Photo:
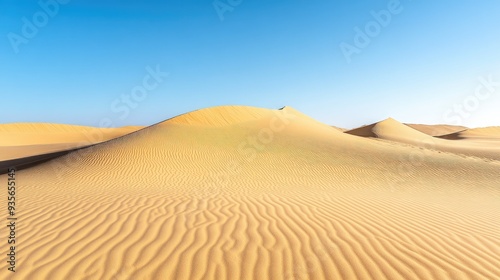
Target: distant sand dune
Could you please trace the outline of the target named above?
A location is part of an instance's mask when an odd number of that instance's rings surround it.
[[[19,268],[15,275],[0,270],[0,279],[497,279],[500,274],[500,203],[500,162],[467,157],[388,141],[380,141],[348,134],[316,121],[289,107],[277,110],[232,106],[210,108],[186,114],[126,136],[71,153],[18,172],[20,208]],[[410,131],[403,131],[390,120],[388,130],[384,125],[362,131],[387,138],[407,140],[417,136],[432,137],[402,125]],[[6,182],[6,175],[0,175],[0,182]]]
[[[500,127],[486,127],[483,128],[468,129],[461,131],[440,136],[440,138],[454,140],[468,140],[485,142],[489,141],[490,142],[496,142],[500,141]]]
[[[141,128],[142,127],[131,126],[119,128],[98,128],[81,126],[40,123],[16,123],[14,124],[0,124],[0,161],[16,159],[32,156],[71,150],[99,143],[128,134]]]
[[[461,131],[467,130],[468,128],[463,126],[447,125],[434,125],[412,124],[405,124],[408,126],[419,131],[429,135],[432,136],[440,136],[458,132]]]
[[[491,135],[499,135],[496,129],[488,129],[476,131],[477,130],[466,130],[462,132],[458,132],[438,137],[433,137],[401,123],[391,118],[383,121],[344,132],[345,133],[358,136],[376,138],[398,142],[409,144],[424,148],[454,153],[464,155],[490,159],[500,160],[500,137],[497,138],[493,137],[483,138],[483,140],[489,140],[488,142],[482,141],[449,141],[460,139],[462,134],[464,138],[477,137],[478,134],[484,135],[485,132]]]

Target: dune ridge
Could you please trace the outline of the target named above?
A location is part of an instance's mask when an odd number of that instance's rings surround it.
[[[0,271],[1,279],[494,279],[499,275],[500,225],[498,161],[490,161],[406,145],[391,141],[381,141],[344,133],[316,121],[289,107],[277,110],[232,106],[205,109],[183,115],[125,136],[75,152],[18,172],[22,200],[20,232],[19,271],[16,276]],[[399,126],[393,128],[394,121],[369,130],[376,135],[389,138],[392,132],[400,133]],[[430,137],[412,130],[409,134]],[[0,182],[6,181],[6,175],[0,175]]]
[[[255,108],[244,106],[218,106],[197,110],[189,113],[183,114],[162,122],[162,124],[171,124],[204,125],[219,127],[258,119],[269,115],[271,111],[261,108]]]

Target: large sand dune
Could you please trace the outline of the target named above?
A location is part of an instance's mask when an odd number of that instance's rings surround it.
[[[405,143],[408,138],[429,136],[407,127],[411,131],[401,131],[398,125],[365,131],[394,141],[380,141],[348,134],[314,120],[289,107],[277,110],[233,106],[210,108],[189,113],[123,137],[83,149],[18,172],[19,220],[18,272],[14,274],[0,270],[0,279],[498,279],[500,272],[500,192],[499,161],[441,152]],[[0,182],[7,182],[6,175],[0,175]]]

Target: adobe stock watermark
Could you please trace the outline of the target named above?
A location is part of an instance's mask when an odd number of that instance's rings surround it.
[[[339,47],[348,64],[352,62],[352,56],[355,54],[359,54],[372,43],[372,39],[380,35],[382,31],[382,29],[388,27],[392,21],[393,16],[400,14],[404,9],[404,8],[399,0],[390,0],[387,5],[386,9],[381,10],[378,12],[372,10],[370,13],[374,19],[369,21],[364,25],[363,29],[357,26],[354,29],[355,34],[353,38],[353,43],[341,42]]]
[[[71,166],[79,161],[88,154],[92,153],[94,146],[87,147],[91,145],[105,141],[105,129],[113,127],[114,121],[118,118],[122,120],[126,119],[130,114],[131,111],[138,108],[141,102],[145,101],[151,92],[157,89],[165,80],[169,75],[169,73],[161,71],[160,65],[156,65],[155,68],[148,66],[145,69],[147,73],[142,79],[141,84],[133,87],[129,93],[123,94],[112,102],[109,109],[117,116],[102,118],[99,122],[99,126],[91,132],[86,132],[85,135],[86,140],[80,143],[78,147],[71,147],[76,149],[86,147],[86,148],[77,150],[69,154],[65,157],[63,162],[52,161],[51,165],[58,180],[62,180],[64,173],[71,169]]]
[[[212,4],[220,20],[220,21],[224,21],[224,14],[227,12],[233,12],[235,8],[242,4],[243,0],[214,0]]]
[[[34,13],[30,19],[26,17],[21,17],[22,25],[19,35],[18,33],[10,32],[6,35],[9,41],[14,52],[18,54],[20,50],[19,47],[23,44],[28,44],[30,39],[33,39],[38,33],[40,29],[46,26],[49,22],[50,18],[54,18],[58,14],[60,10],[60,5],[64,5],[70,2],[70,0],[42,0],[38,1],[39,8],[41,9]]]
[[[464,98],[461,102],[453,104],[452,108],[446,110],[443,114],[443,118],[445,122],[450,124],[457,125],[462,125],[464,121],[480,108],[482,103],[489,99],[495,94],[500,93],[500,79],[496,81],[493,80],[493,75],[491,74],[486,77],[481,76],[478,78],[479,82],[475,89],[473,93]]]

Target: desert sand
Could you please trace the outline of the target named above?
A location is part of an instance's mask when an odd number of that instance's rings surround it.
[[[463,126],[449,125],[434,125],[414,124],[405,124],[408,126],[419,131],[432,136],[441,136],[467,130],[468,128]]]
[[[497,142],[481,146],[472,140],[452,140],[435,138],[391,119],[348,134],[319,122],[289,107],[275,110],[238,106],[224,106],[191,112],[113,140],[90,146],[18,171],[18,271],[10,274],[5,267],[0,272],[0,279],[500,279],[500,160]],[[49,145],[57,140],[47,137],[45,142],[24,143],[28,145]],[[7,177],[0,174],[0,183],[6,185]],[[418,144],[427,141],[435,141],[433,146]],[[7,205],[5,196],[1,196],[1,205]]]
[[[76,149],[99,143],[125,135],[143,128],[138,126],[129,126],[118,128],[101,128],[72,125],[41,123],[14,123],[12,124],[0,124],[0,161],[16,159],[43,154]]]
[[[445,139],[458,140],[464,140],[486,142],[495,142],[500,140],[500,127],[486,127],[485,128],[465,129],[467,130],[458,131],[453,133],[445,134],[438,137]]]
[[[449,152],[466,156],[471,156],[486,159],[500,160],[500,133],[497,128],[493,127],[480,129],[466,129],[462,131],[435,137],[403,124],[391,118],[379,122],[344,132],[346,133],[364,137],[368,137],[408,144],[418,147],[440,151]],[[451,140],[459,140],[461,139],[467,139],[470,141],[448,141]],[[443,126],[435,126],[439,129]]]

